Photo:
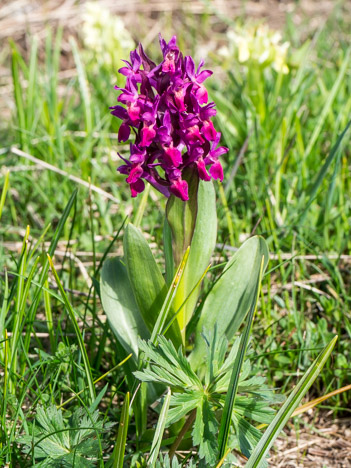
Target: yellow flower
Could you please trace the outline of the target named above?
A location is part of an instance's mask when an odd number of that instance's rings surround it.
[[[126,52],[134,48],[135,44],[130,34],[126,28],[121,18],[112,14],[109,10],[103,7],[97,2],[89,2],[85,4],[85,10],[83,14],[83,23],[82,32],[84,44],[86,48],[94,53],[98,62],[118,67],[122,66],[121,58],[125,56]]]
[[[290,44],[287,42],[282,43],[282,39],[281,34],[277,31],[272,30],[266,25],[256,25],[246,28],[235,28],[235,30],[229,30],[227,34],[228,40],[228,48],[221,50],[222,54],[228,57],[232,56],[236,57],[239,62],[244,64],[255,63],[262,68],[272,67],[278,72],[285,74],[289,72],[287,61],[287,55]]]

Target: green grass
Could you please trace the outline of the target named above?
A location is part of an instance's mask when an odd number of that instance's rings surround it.
[[[122,443],[127,435],[110,428],[106,438],[94,418],[94,411],[98,407],[103,421],[128,421],[124,401],[130,401],[124,373],[118,365],[124,357],[105,319],[100,302],[98,281],[101,263],[107,252],[121,253],[122,242],[120,232],[125,219],[135,219],[149,236],[161,265],[163,260],[155,245],[161,244],[165,201],[152,188],[148,197],[132,200],[123,176],[116,173],[118,163],[117,152],[127,153],[129,147],[117,143],[118,121],[109,114],[108,107],[116,102],[116,72],[107,66],[96,69],[93,59],[72,38],[69,52],[74,73],[67,78],[61,75],[62,30],[52,34],[49,29],[44,43],[31,38],[25,56],[14,42],[4,45],[8,58],[6,64],[12,75],[14,105],[11,120],[1,124],[0,165],[10,171],[0,171],[0,272],[0,462],[16,466],[30,466],[35,461],[30,451],[25,457],[18,436],[28,433],[36,408],[63,405],[73,393],[78,396],[63,412],[70,417],[77,407],[85,408],[89,425],[98,431],[98,453],[112,453],[115,443]],[[321,30],[311,34],[289,75],[256,76],[262,89],[264,113],[260,116],[253,105],[245,75],[235,61],[223,68],[215,54],[211,54],[212,64],[221,70],[218,79],[211,78],[210,93],[218,106],[217,125],[230,152],[224,156],[225,178],[222,186],[216,186],[219,227],[218,253],[225,258],[253,231],[265,237],[273,255],[265,276],[253,330],[254,366],[272,384],[287,393],[336,333],[339,337],[331,359],[310,393],[312,399],[348,384],[351,377],[351,293],[350,258],[351,192],[350,163],[351,70],[348,37],[350,22],[337,10]],[[188,30],[179,31],[180,46],[190,54],[206,37],[205,32],[195,27],[199,18],[188,15]],[[351,397],[349,392],[334,397],[325,403],[337,415],[349,414]],[[298,32],[288,21],[286,36],[297,50],[303,45]],[[51,169],[29,159],[28,155],[50,164]],[[203,15],[200,20],[205,28],[212,16]],[[112,442],[107,450],[103,445],[103,438]],[[213,269],[209,281],[218,275],[218,269]],[[224,41],[224,35],[216,33],[215,40]],[[115,452],[114,466],[122,466]],[[129,429],[135,431],[135,420],[130,420]],[[106,372],[106,378],[93,385]],[[101,456],[98,466],[105,466]],[[52,257],[54,269],[49,268]]]

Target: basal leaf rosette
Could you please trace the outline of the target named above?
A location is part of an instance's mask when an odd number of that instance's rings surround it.
[[[202,70],[204,62],[202,60],[197,68],[191,56],[183,56],[177,45],[175,36],[167,43],[160,35],[160,43],[163,59],[160,64],[154,63],[146,54],[140,43],[138,49],[130,53],[130,61],[125,61],[125,66],[118,71],[127,78],[124,88],[116,87],[120,92],[117,101],[123,105],[114,106],[111,113],[122,120],[118,136],[120,142],[128,141],[133,130],[136,139],[130,145],[129,159],[119,155],[124,162],[117,170],[121,173],[127,175],[126,181],[130,186],[132,198],[145,189],[145,180],[167,197],[172,194],[184,201],[189,199],[188,183],[183,176],[187,168],[195,168],[197,176],[206,182],[212,179],[223,180],[223,170],[218,158],[229,150],[225,147],[219,145],[221,134],[214,127],[212,118],[216,113],[215,102],[208,102],[208,93],[204,85],[205,80],[213,73],[209,70]]]

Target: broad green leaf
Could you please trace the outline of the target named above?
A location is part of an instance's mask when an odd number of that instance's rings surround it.
[[[229,341],[237,331],[244,320],[252,304],[256,299],[257,289],[259,281],[262,257],[264,258],[263,271],[266,267],[268,260],[268,251],[265,240],[257,235],[247,240],[234,255],[225,267],[223,273],[206,298],[196,330],[195,343],[195,347],[189,358],[193,368],[199,367],[206,353],[206,346],[201,334],[204,329],[211,330],[216,326],[219,339],[224,334]]]
[[[245,468],[256,468],[261,467],[265,457],[277,437],[299,404],[302,398],[307,392],[321,371],[326,361],[329,357],[333,349],[338,337],[336,335],[319,355],[304,375],[278,413],[266,430],[264,434],[254,450],[248,462],[246,463]]]
[[[171,234],[171,238],[173,259],[173,266],[174,268],[179,265],[186,249],[190,246],[194,232],[198,209],[197,196],[200,182],[196,173],[192,170],[187,170],[184,177],[188,184],[188,190],[189,200],[184,202],[179,198],[173,195],[169,199],[166,206],[166,216]],[[174,272],[173,270],[170,275],[173,276]]]
[[[215,246],[217,230],[217,223],[214,184],[200,180],[196,186],[194,182],[189,185],[192,195],[189,202],[183,202],[175,197],[171,197],[167,204],[167,218],[172,236],[174,266],[179,265],[186,249],[190,244],[190,252],[187,264],[174,301],[175,310],[181,309],[177,316],[177,320],[184,340],[186,326],[190,319],[197,301],[201,285],[194,289],[209,264]],[[169,259],[166,264],[171,266],[172,262]],[[165,252],[170,252],[168,247]],[[196,205],[193,200],[197,200]]]
[[[130,282],[133,293],[140,312],[149,331],[152,332],[156,323],[167,295],[167,285],[157,264],[154,258],[150,248],[141,231],[131,224],[128,224],[124,237],[124,251],[125,261]],[[167,335],[178,347],[181,343],[181,336],[177,321],[175,321],[170,328]]]
[[[154,467],[158,456],[161,445],[162,440],[167,418],[168,411],[171,397],[171,392],[170,388],[169,388],[165,397],[155,431],[148,461],[148,466]]]
[[[100,285],[101,287],[101,299],[104,310],[108,318],[111,327],[115,335],[127,353],[132,352],[136,358],[138,355],[138,336],[148,340],[150,335],[136,303],[126,268],[118,258],[112,258],[105,261],[102,269]]]

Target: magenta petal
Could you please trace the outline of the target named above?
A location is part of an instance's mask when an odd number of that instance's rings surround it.
[[[129,175],[127,179],[126,178],[127,183],[131,184],[137,182],[135,181],[139,180],[143,173],[143,170],[140,165],[135,165],[131,170]]]
[[[188,194],[188,186],[187,182],[181,179],[178,179],[172,183],[170,187],[170,191],[176,196],[184,201],[186,201],[189,199]]]
[[[118,140],[119,142],[123,142],[127,141],[130,135],[130,128],[126,123],[122,123],[119,129],[118,136]]]
[[[204,70],[199,74],[197,75],[196,80],[197,83],[201,83],[211,76],[213,73],[212,71],[208,70]]]
[[[199,141],[203,143],[205,141],[200,133],[199,129],[200,128],[196,125],[193,126],[188,128],[188,133],[187,131],[186,137],[189,143],[193,144]]]
[[[200,104],[206,104],[208,101],[208,93],[204,85],[199,85],[198,89],[195,92],[195,96],[199,103]]]
[[[140,113],[141,111],[140,107],[135,104],[133,104],[128,107],[127,111],[130,118],[133,122],[137,122],[140,118]]]
[[[144,182],[140,179],[137,180],[137,181],[130,184],[131,194],[132,197],[135,197],[144,190],[145,186]]]
[[[120,156],[124,162],[117,170],[126,177],[133,197],[144,190],[146,180],[167,197],[172,194],[184,201],[189,199],[187,182],[183,178],[184,171],[188,168],[196,168],[197,177],[209,182],[213,178],[223,180],[223,170],[218,158],[229,149],[219,145],[221,133],[217,132],[211,120],[216,113],[215,102],[208,102],[208,93],[203,83],[213,72],[203,69],[203,59],[196,69],[192,56],[184,57],[177,46],[175,36],[167,43],[160,35],[160,44],[162,51],[162,59],[158,65],[149,59],[140,44],[139,51],[130,52],[130,61],[125,60],[119,71],[125,78],[125,87],[114,87],[120,92],[116,102],[124,104],[111,107],[111,113],[120,119],[121,123],[118,134],[119,141],[130,141],[131,131],[135,137],[130,145],[130,155],[125,158]]]
[[[186,56],[185,59],[185,64],[186,72],[188,75],[191,80],[194,77],[195,73],[195,64],[191,56]]]
[[[166,73],[168,72],[172,74],[175,72],[175,66],[174,59],[170,58],[167,55],[162,65],[162,72]]]
[[[144,147],[149,147],[152,142],[156,134],[156,132],[151,125],[150,127],[146,126],[145,126],[141,131],[141,146]]]
[[[212,177],[217,180],[223,181],[223,169],[220,163],[217,161],[211,166],[209,170]]]
[[[134,73],[133,72],[130,68],[126,67],[123,67],[119,69],[118,72],[119,73],[125,76],[130,76]]]
[[[117,105],[109,108],[112,109],[111,114],[123,120],[125,120],[128,118],[128,114],[125,108],[121,106]]]
[[[211,177],[208,173],[203,159],[201,158],[199,158],[196,162],[198,170],[199,177],[203,180],[208,181],[212,178]]]
[[[173,147],[168,147],[170,148],[165,149],[165,159],[168,164],[177,167],[181,164],[182,164],[182,157],[181,153],[178,149]]]
[[[214,124],[210,121],[205,121],[202,128],[202,133],[208,141],[214,141],[216,138],[217,132],[213,125]]]

